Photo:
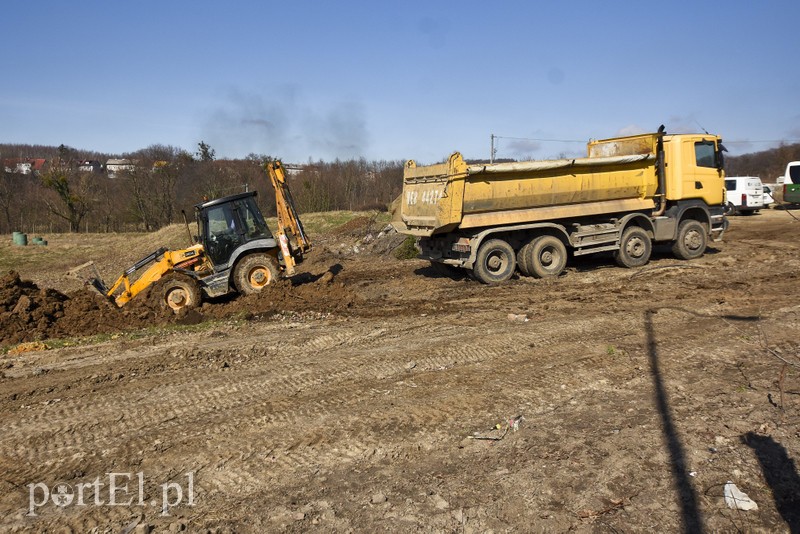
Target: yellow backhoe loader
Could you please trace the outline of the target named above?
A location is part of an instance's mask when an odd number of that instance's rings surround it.
[[[97,276],[85,281],[120,307],[160,280],[158,297],[162,305],[175,311],[198,306],[204,298],[218,297],[234,291],[245,294],[256,293],[280,277],[282,272],[289,276],[295,273],[295,266],[312,247],[295,208],[282,163],[275,161],[264,165],[275,192],[278,218],[276,235],[271,233],[256,203],[256,192],[247,192],[201,203],[194,207],[199,233],[193,237],[194,244],[185,249],[175,250],[160,248],[129,267],[110,288]],[[90,262],[69,271],[75,277],[94,264]]]

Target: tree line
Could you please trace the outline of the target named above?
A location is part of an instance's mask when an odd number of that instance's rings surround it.
[[[113,180],[104,173],[81,172],[79,162],[86,160],[106,161],[112,156],[96,152],[76,150],[63,144],[58,147],[34,145],[0,145],[0,160],[37,157],[47,159],[45,167],[36,173],[22,174],[13,168],[0,164],[0,233],[18,231],[42,233],[77,231],[101,232],[152,231],[182,220],[182,210],[192,219],[194,205],[203,201],[249,190],[259,190],[258,202],[266,216],[275,214],[274,196],[263,166],[274,157],[261,154],[252,154],[238,160],[218,160],[213,148],[201,140],[194,154],[168,145],[155,145],[121,156],[135,163],[132,170],[119,172]],[[320,161],[289,167],[288,181],[300,213],[338,210],[384,210],[402,190],[403,161],[371,161],[361,158],[350,160]],[[726,158],[725,168],[728,175],[754,175],[769,184],[782,174],[788,161],[800,161],[800,144],[791,144],[763,151]]]
[[[0,145],[0,160],[34,157],[47,159],[45,166],[37,172],[23,174],[11,166],[3,165],[0,183],[0,233],[19,231],[34,233],[154,231],[168,224],[182,222],[182,212],[193,219],[193,206],[201,201],[257,189],[259,205],[266,216],[275,215],[275,197],[263,165],[276,158],[261,154],[250,154],[244,159],[218,160],[214,150],[206,142],[200,142],[194,154],[172,146],[155,145],[121,156],[133,163],[130,169],[114,173],[115,179],[103,173],[81,170],[81,162],[87,160],[108,161],[109,155],[94,152],[80,151],[67,146],[51,147],[28,145]],[[288,180],[299,213],[338,210],[384,210],[401,191],[403,161],[369,161],[362,158],[355,160],[316,161],[294,166],[285,163]]]
[[[775,148],[734,157],[728,156],[725,160],[725,171],[728,176],[755,176],[761,178],[763,183],[775,183],[777,178],[783,175],[788,163],[794,161],[800,161],[800,143],[782,145]]]

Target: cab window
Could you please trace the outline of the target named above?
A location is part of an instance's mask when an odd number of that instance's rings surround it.
[[[244,227],[243,230],[248,239],[271,238],[272,236],[256,204],[255,199],[251,197],[242,202],[239,212]]]
[[[698,167],[717,168],[716,154],[717,154],[715,145],[713,141],[702,141],[695,143],[695,148],[696,164]]]

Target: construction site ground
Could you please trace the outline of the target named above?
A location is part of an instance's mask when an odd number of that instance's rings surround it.
[[[648,265],[635,269],[618,268],[610,256],[571,259],[565,274],[554,280],[518,278],[494,288],[466,278],[442,276],[421,260],[394,258],[403,241],[367,215],[311,235],[316,247],[295,277],[254,296],[223,299],[181,316],[152,309],[146,295],[121,311],[62,275],[71,266],[93,258],[107,281],[152,249],[185,241],[185,230],[173,226],[154,235],[47,235],[48,247],[0,245],[0,264],[6,273],[0,281],[0,527],[3,532],[664,532],[800,532],[800,248],[798,211],[766,210],[756,215],[732,217],[730,231],[699,260],[681,262],[659,248]],[[729,480],[759,505],[757,510],[730,509],[722,496]]]

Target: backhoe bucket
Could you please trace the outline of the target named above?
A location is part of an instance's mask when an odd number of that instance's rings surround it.
[[[90,288],[98,292],[104,297],[108,298],[108,293],[109,291],[106,285],[100,277],[99,273],[96,266],[92,260],[71,269],[67,272],[67,276],[77,279],[84,283],[86,287]],[[91,272],[87,274],[85,271],[91,268]]]

